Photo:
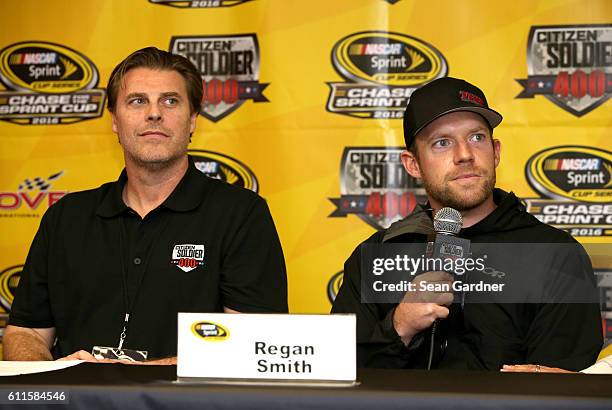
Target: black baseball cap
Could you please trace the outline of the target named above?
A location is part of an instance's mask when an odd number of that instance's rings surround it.
[[[446,114],[459,111],[470,111],[481,115],[488,123],[492,129],[501,123],[503,117],[497,112],[489,108],[485,95],[479,88],[463,80],[450,77],[444,77],[435,80],[419,88],[412,93],[403,117],[403,128],[406,147],[410,147],[419,131],[436,119]]]

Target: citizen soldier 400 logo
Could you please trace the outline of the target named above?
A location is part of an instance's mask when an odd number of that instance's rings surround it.
[[[14,294],[19,283],[20,277],[23,267],[23,265],[18,265],[7,268],[0,273],[0,313],[3,310],[9,313],[14,299]]]
[[[242,4],[254,0],[149,0],[150,3],[165,5],[180,8],[209,8],[230,7]]]
[[[612,234],[612,152],[591,147],[579,146],[562,146],[547,149],[536,154],[530,158],[526,166],[526,176],[529,183],[534,190],[548,199],[526,199],[527,210],[542,221],[567,231],[574,236],[608,236]]]
[[[599,269],[594,269],[597,279],[598,286],[600,290],[600,296],[601,304],[600,309],[602,313],[604,328],[604,338],[608,343],[612,342],[612,271]]]
[[[171,263],[180,269],[185,272],[189,272],[204,264],[204,245],[183,244],[181,245],[175,245],[173,249]]]
[[[43,125],[72,123],[102,116],[106,90],[96,88],[99,78],[97,68],[88,58],[76,51],[61,45],[45,42],[22,42],[5,47],[0,53],[0,80],[8,90],[0,92],[0,120],[21,124]]]
[[[341,165],[341,197],[329,199],[337,208],[329,217],[345,217],[349,214],[356,214],[367,223],[376,229],[386,229],[394,222],[404,218],[412,212],[417,204],[426,198],[425,191],[420,182],[407,174],[401,162],[400,155],[404,148],[400,147],[348,147],[344,149]]]
[[[258,181],[256,177],[253,173],[246,165],[239,161],[223,154],[204,150],[189,150],[189,154],[192,156],[196,168],[206,175],[212,178],[221,180],[221,181],[257,192],[259,188]]]
[[[262,92],[269,84],[259,83],[259,72],[260,56],[257,38],[255,34],[244,35],[220,36],[172,37],[170,45],[170,52],[187,57],[198,69],[202,76],[204,93],[202,106],[200,114],[212,121],[217,122],[239,108],[245,101],[250,99],[256,102],[269,102]]]
[[[51,190],[52,183],[63,175],[63,170],[51,175],[46,178],[39,177],[31,178],[26,178],[23,182],[19,184],[16,191],[0,191],[0,217],[38,217],[41,215],[37,212],[41,205],[45,205],[45,210],[56,202],[65,195],[68,191],[58,190]]]
[[[332,49],[332,63],[335,69],[348,82],[328,83],[331,89],[327,104],[327,111],[362,118],[402,118],[404,110],[413,91],[421,85],[447,75],[448,69],[446,61],[440,52],[432,46],[416,38],[397,33],[377,31],[367,31],[352,34],[340,40]]]
[[[612,24],[600,25],[542,26],[533,26],[530,31],[527,50],[528,70],[528,78],[516,80],[525,88],[516,98],[532,98],[536,95],[542,95],[560,107],[578,117],[583,116],[605,102],[612,92]]]

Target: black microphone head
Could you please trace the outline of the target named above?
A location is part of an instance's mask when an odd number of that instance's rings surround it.
[[[444,207],[437,212],[436,213],[433,219],[434,230],[438,233],[450,235],[457,235],[461,229],[463,224],[462,218],[460,212],[452,208],[448,207]]]

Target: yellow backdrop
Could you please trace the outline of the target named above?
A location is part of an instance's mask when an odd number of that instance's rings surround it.
[[[403,144],[401,110],[415,86],[445,75],[467,79],[483,88],[491,106],[503,114],[504,120],[495,133],[503,145],[497,185],[526,199],[532,212],[571,232],[583,243],[609,243],[612,230],[611,203],[611,137],[612,103],[606,101],[612,91],[612,1],[582,0],[492,2],[484,0],[422,2],[410,0],[251,0],[170,1],[158,0],[38,1],[4,0],[0,6],[4,17],[0,34],[0,273],[0,294],[6,311],[21,267],[43,212],[64,193],[91,188],[118,177],[124,161],[107,112],[102,110],[106,83],[113,67],[132,51],[150,45],[185,55],[197,63],[203,74],[206,99],[190,149],[202,159],[202,170],[258,191],[268,202],[280,235],[288,267],[290,312],[328,312],[332,295],[340,282],[344,261],[359,242],[408,211],[423,193],[418,183],[397,174],[397,153]],[[594,263],[602,279],[611,273],[610,255],[600,252]]]

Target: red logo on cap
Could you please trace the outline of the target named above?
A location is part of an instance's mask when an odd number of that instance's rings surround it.
[[[474,103],[481,106],[484,106],[484,103],[482,99],[474,94],[471,93],[466,91],[459,91],[461,100],[464,101]]]

